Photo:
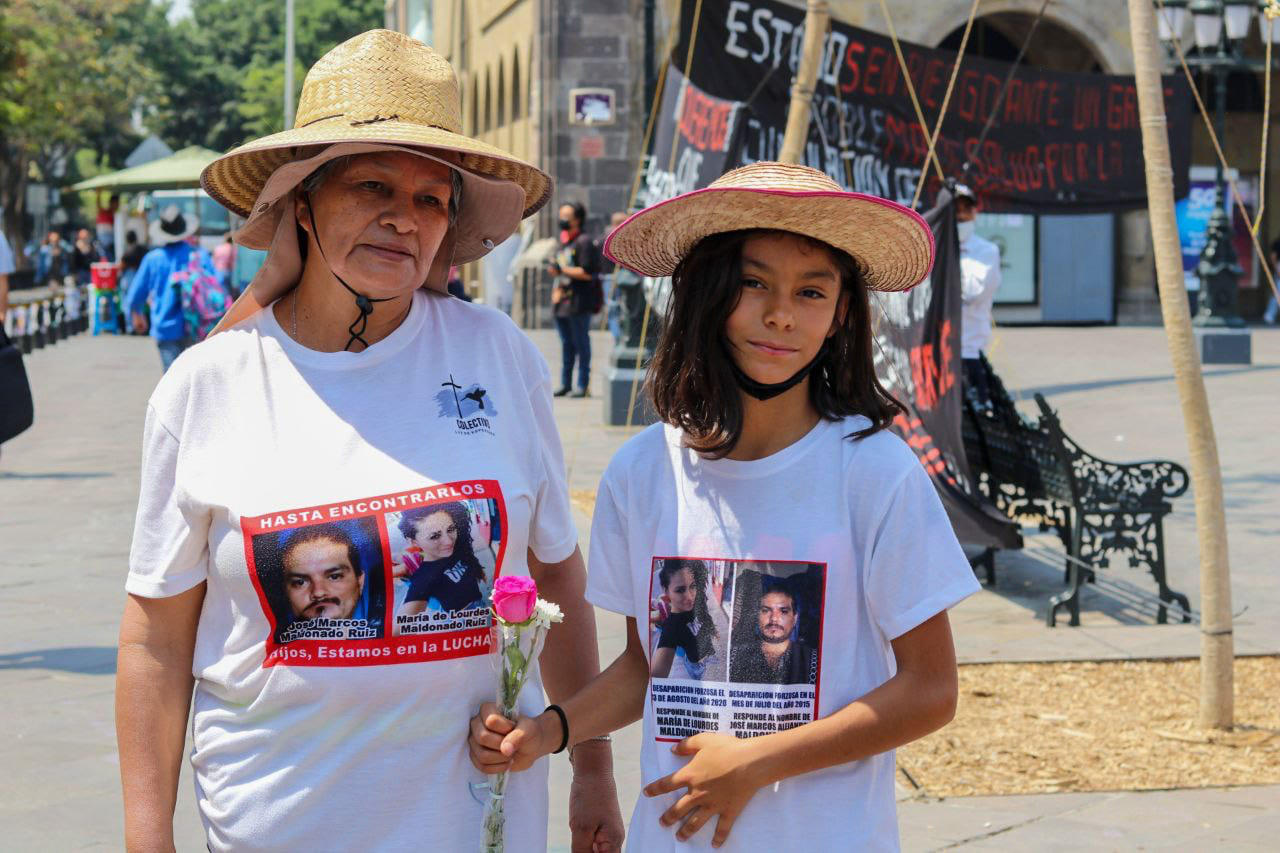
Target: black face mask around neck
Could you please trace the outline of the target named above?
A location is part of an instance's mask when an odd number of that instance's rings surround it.
[[[749,376],[737,366],[736,362],[729,356],[730,365],[736,382],[743,392],[760,401],[767,401],[791,389],[804,380],[818,363],[826,351],[826,341],[812,360],[789,378],[780,382],[771,384],[760,383]]]
[[[334,277],[354,298],[359,315],[350,325],[348,329],[350,337],[343,349],[345,353],[355,341],[359,341],[367,349],[370,345],[362,336],[366,330],[368,318],[374,309],[374,303],[390,301],[391,297],[378,299],[368,297],[356,291],[334,272],[331,265],[329,265],[320,240],[314,216],[312,199],[307,194],[307,210],[313,236],[322,258]]]

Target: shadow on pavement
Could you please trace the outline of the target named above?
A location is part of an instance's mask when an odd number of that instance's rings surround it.
[[[1032,400],[1037,392],[1049,398],[1056,395],[1088,391],[1106,388],[1148,383],[1171,382],[1175,378],[1171,373],[1151,376],[1120,378],[1095,381],[1038,386],[1010,391],[1015,400]],[[1204,371],[1205,378],[1210,378],[1245,373],[1280,370],[1280,365],[1253,365],[1242,367],[1217,370],[1209,369]]]
[[[110,477],[114,475],[108,472],[61,472],[39,473],[23,473],[0,471],[0,480],[12,479],[17,480],[60,480],[83,479],[94,479]]]
[[[996,585],[984,589],[1027,610],[1038,620],[1043,620],[1047,612],[1049,599],[1066,589],[1063,552],[1052,534],[1041,534],[1035,527],[1025,527],[1022,534],[1029,547],[1023,551],[999,551],[996,555]],[[1123,557],[1114,566],[1097,572],[1097,582],[1083,585],[1081,592],[1081,610],[1083,615],[1100,615],[1120,625],[1156,624],[1157,597],[1155,584],[1146,569],[1129,569]],[[1069,630],[1066,611],[1059,611],[1059,630]],[[1170,622],[1181,620],[1181,611],[1174,609],[1170,611]],[[979,579],[985,579],[985,569],[978,568]]]
[[[45,669],[80,674],[95,675],[100,674],[111,675],[116,672],[117,647],[67,647],[11,653],[0,655],[0,671]]]

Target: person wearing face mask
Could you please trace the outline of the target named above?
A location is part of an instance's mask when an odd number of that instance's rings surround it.
[[[598,311],[602,302],[599,280],[600,263],[598,251],[593,240],[584,230],[586,211],[580,202],[567,202],[558,210],[559,248],[555,260],[548,265],[548,272],[558,277],[552,293],[553,313],[562,344],[562,367],[560,388],[555,392],[555,396],[587,397],[588,391],[591,353],[589,332],[592,315]],[[575,360],[578,367],[577,390],[571,389]]]
[[[963,183],[955,186],[955,209],[961,253],[961,269],[962,315],[961,346],[966,392],[972,394],[979,406],[986,408],[990,403],[986,373],[981,369],[980,356],[989,344],[992,332],[992,310],[995,297],[1001,282],[1001,261],[999,248],[992,242],[976,234],[976,217],[980,205],[974,191]]]

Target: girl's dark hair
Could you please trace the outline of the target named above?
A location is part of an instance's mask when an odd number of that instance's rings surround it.
[[[418,524],[429,516],[442,512],[448,514],[457,529],[457,535],[452,556],[455,561],[462,564],[466,569],[468,574],[478,581],[484,581],[484,570],[475,554],[471,533],[470,511],[461,502],[448,502],[429,506],[406,510],[401,513],[398,528],[406,540],[412,542],[416,537]]]
[[[687,253],[673,274],[671,300],[645,386],[658,417],[684,431],[686,444],[696,451],[718,459],[730,453],[742,435],[743,419],[741,392],[735,379],[724,330],[741,294],[743,244],[754,235],[789,234],[830,255],[840,273],[842,294],[848,299],[845,316],[821,351],[808,380],[809,399],[822,417],[832,421],[855,413],[869,418],[871,425],[848,436],[857,440],[886,428],[905,408],[884,389],[875,374],[872,353],[873,344],[868,293],[855,262],[847,253],[805,235],[767,229],[726,232],[704,238]]]

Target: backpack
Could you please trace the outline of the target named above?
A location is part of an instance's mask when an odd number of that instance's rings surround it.
[[[231,301],[229,292],[216,276],[210,264],[205,263],[199,250],[193,248],[186,266],[171,273],[168,284],[178,290],[183,317],[184,337],[196,342],[203,340],[226,312]]]

